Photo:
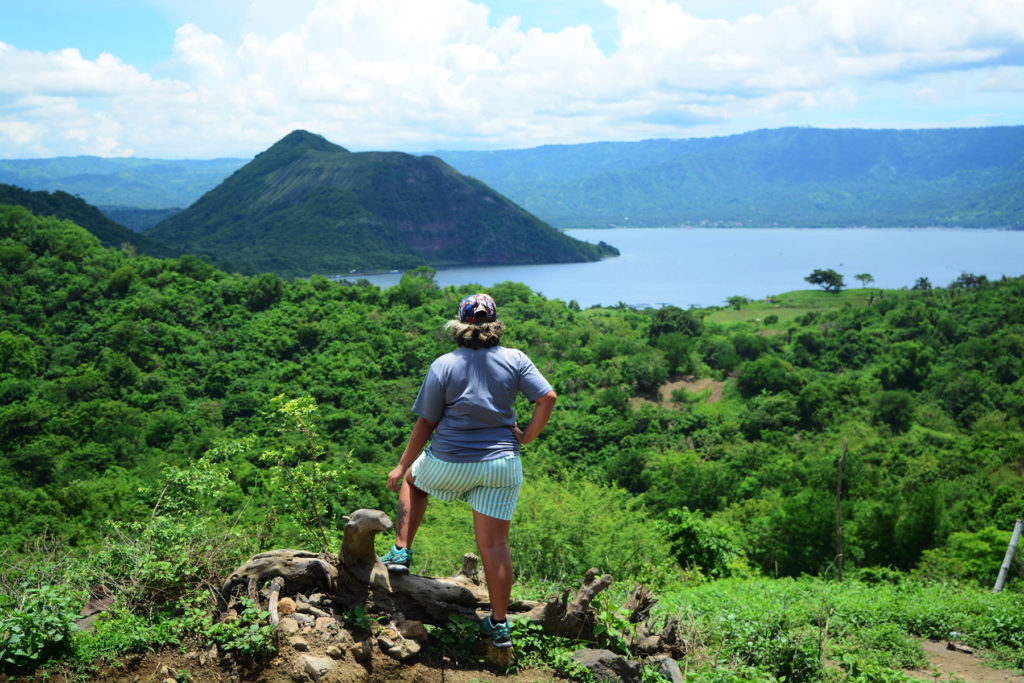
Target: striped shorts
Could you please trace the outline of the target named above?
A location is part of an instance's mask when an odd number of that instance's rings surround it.
[[[470,462],[450,462],[440,460],[433,456],[428,446],[414,462],[411,471],[417,488],[438,499],[446,501],[463,500],[469,503],[473,510],[487,516],[503,520],[511,520],[517,503],[523,478],[521,461],[518,455],[484,461]]]

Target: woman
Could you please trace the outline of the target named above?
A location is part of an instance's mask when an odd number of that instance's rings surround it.
[[[514,575],[508,541],[510,524],[523,478],[518,446],[534,441],[546,424],[558,397],[525,353],[498,345],[505,325],[497,320],[495,301],[485,293],[466,296],[459,305],[457,318],[446,325],[459,348],[433,361],[412,409],[419,417],[398,465],[388,475],[388,488],[399,493],[395,544],[381,560],[392,573],[408,573],[412,555],[412,544],[431,495],[441,500],[465,500],[472,506],[476,544],[484,566],[492,612],[481,624],[481,632],[500,648],[512,646],[506,614]],[[524,431],[518,426],[513,405],[520,390],[535,406],[532,419]]]

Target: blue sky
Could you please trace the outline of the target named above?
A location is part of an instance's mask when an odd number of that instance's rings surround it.
[[[1024,124],[1024,0],[726,0],[693,2],[675,0],[37,0],[0,0],[0,159],[84,154],[170,158],[250,157],[295,128],[306,128],[352,150],[504,149],[605,140],[703,137],[785,126],[911,128]]]

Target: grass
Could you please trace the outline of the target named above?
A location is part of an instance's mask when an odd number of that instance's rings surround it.
[[[798,290],[768,297],[764,300],[756,300],[743,304],[740,308],[724,307],[713,311],[706,317],[709,321],[726,326],[744,323],[763,325],[766,329],[783,331],[792,326],[797,318],[810,312],[822,312],[847,305],[857,307],[866,306],[879,299],[879,291],[884,296],[895,294],[897,290],[881,290],[873,288],[845,289],[838,293],[828,293],[821,290]],[[763,321],[771,315],[777,316],[777,321],[765,326]]]

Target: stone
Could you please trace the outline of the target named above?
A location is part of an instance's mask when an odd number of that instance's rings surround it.
[[[350,646],[349,650],[357,661],[365,663],[371,661],[373,653],[373,641],[369,638],[368,638],[355,642]]]
[[[288,641],[294,650],[301,652],[305,652],[308,651],[309,647],[307,642],[302,637],[298,636],[292,636]]]
[[[684,678],[677,662],[669,656],[663,655],[659,655],[648,660],[648,664],[654,671],[662,676],[671,683],[684,683]]]
[[[296,611],[316,617],[327,617],[331,616],[327,612],[307,603],[298,603],[296,607]]]
[[[514,665],[516,658],[514,647],[502,648],[498,648],[488,643],[486,647],[485,655],[485,659],[489,664],[506,669]]]
[[[316,618],[315,623],[315,630],[323,632],[327,632],[336,622],[335,618],[328,616],[321,616]]]
[[[343,628],[338,628],[335,633],[335,639],[339,641],[343,646],[349,646],[355,642],[351,634],[347,629]]]
[[[326,650],[326,654],[330,657],[334,659],[342,659],[344,656],[344,651],[337,646],[331,645]]]
[[[424,625],[421,621],[407,619],[403,614],[397,614],[391,625],[402,637],[415,640],[421,643],[426,643],[429,638],[429,634]]]
[[[315,681],[321,680],[324,677],[336,666],[336,661],[328,657],[323,657],[308,655],[302,657],[303,667],[303,671]]]
[[[299,624],[294,618],[288,617],[280,620],[277,626],[278,630],[285,635],[292,635],[298,632],[299,628]]]
[[[315,619],[312,616],[297,612],[293,614],[292,613],[291,617],[300,624],[307,625],[312,625],[315,623]]]
[[[608,650],[600,649],[584,649],[576,652],[572,655],[572,660],[587,669],[593,674],[596,681],[620,681],[624,683],[641,683],[642,669],[639,663],[628,661],[624,658]]]
[[[421,650],[421,646],[417,641],[409,639],[402,638],[390,648],[386,650],[387,654],[397,660],[404,662],[415,658]]]

